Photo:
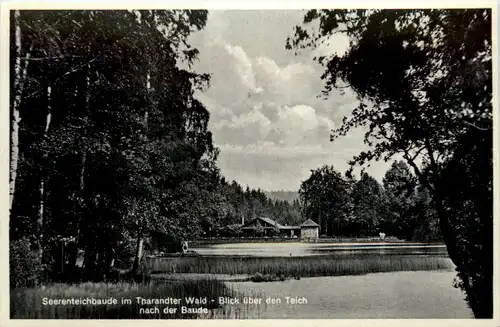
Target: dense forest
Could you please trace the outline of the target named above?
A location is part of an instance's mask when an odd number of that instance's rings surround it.
[[[390,160],[395,153],[405,158],[392,164],[381,184],[364,171],[357,180],[350,171],[342,174],[329,165],[316,168],[300,186],[299,195],[269,193],[226,181],[216,164],[219,152],[208,129],[210,113],[194,94],[209,87],[211,76],[191,69],[200,52],[188,43],[189,34],[204,28],[209,13],[203,10],[11,11],[10,84],[11,144],[10,163],[10,271],[12,288],[54,281],[103,280],[117,267],[128,267],[130,275],[141,275],[141,262],[145,253],[176,240],[188,240],[200,237],[238,236],[241,222],[261,215],[294,226],[309,218],[319,223],[325,236],[375,236],[381,232],[407,240],[444,240],[476,317],[490,317],[492,310],[492,145],[491,12],[486,10],[388,11],[308,11],[303,24],[320,21],[319,35],[309,35],[303,27],[297,27],[295,37],[288,40],[288,49],[315,47],[334,33],[347,33],[352,42],[346,54],[317,58],[324,67],[325,95],[348,84],[358,95],[361,103],[332,135],[332,141],[359,126],[369,127],[365,142],[371,147],[352,160],[353,166],[373,160]]]
[[[268,217],[282,224],[293,225],[298,225],[303,221],[300,212],[300,204],[298,199],[292,202],[276,199],[267,196],[265,192],[259,189],[251,189],[247,186],[245,189],[235,181],[228,183],[223,178],[221,181],[221,194],[224,201],[224,207],[220,207],[221,211],[225,215],[216,221],[212,220],[207,220],[202,223],[203,230],[201,236],[204,237],[236,237],[241,236],[241,224],[257,217]]]
[[[180,246],[180,241],[205,236],[235,235],[242,220],[264,215],[283,223],[296,224],[301,220],[297,201],[290,204],[285,201],[268,199],[262,190],[244,189],[235,182],[227,183],[216,166],[218,151],[207,128],[210,112],[194,97],[194,92],[208,87],[210,76],[189,70],[199,51],[187,43],[189,34],[206,26],[207,11],[13,11],[11,17],[11,85],[10,242],[11,282],[13,286],[29,285],[50,280],[65,280],[83,275],[90,279],[99,280],[109,273],[113,266],[132,266],[131,274],[139,274],[141,260],[147,251],[170,244]]]
[[[11,283],[33,283],[45,280],[55,280],[77,275],[75,269],[79,256],[83,255],[83,270],[90,279],[99,279],[108,273],[116,257],[131,254],[134,273],[139,269],[146,238],[153,232],[183,237],[201,232],[201,221],[218,214],[220,174],[215,164],[218,152],[207,129],[209,112],[194,96],[194,91],[207,86],[210,76],[190,71],[190,66],[199,53],[186,42],[189,34],[204,27],[207,19],[207,11],[13,11],[11,15],[11,114],[10,209],[11,275],[18,276]],[[180,69],[179,61],[189,68]]]
[[[277,191],[266,191],[266,194],[269,198],[279,200],[286,201],[290,203],[291,203],[299,198],[299,195],[297,191],[288,191],[281,190]]]

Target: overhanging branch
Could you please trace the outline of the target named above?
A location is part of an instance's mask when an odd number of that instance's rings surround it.
[[[472,123],[467,121],[463,121],[463,123],[467,125],[482,131],[488,131],[493,129],[487,128],[480,127]]]

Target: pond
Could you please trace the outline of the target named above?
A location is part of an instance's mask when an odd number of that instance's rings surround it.
[[[215,318],[260,319],[369,319],[377,318],[388,319],[395,318],[432,319],[443,318],[462,319],[473,318],[472,312],[467,306],[462,292],[452,286],[456,271],[447,268],[443,270],[379,272],[360,275],[313,277],[272,282],[258,283],[244,281],[240,278],[224,279],[226,284],[243,297],[262,298],[260,305],[250,304],[234,306],[229,305],[224,307],[221,312],[215,313]],[[365,257],[370,261],[379,256],[432,257],[448,257],[445,245],[407,242],[401,243],[302,243],[298,242],[276,243],[264,243],[240,243],[203,245],[192,248],[202,256],[216,257],[220,256],[266,257],[302,257],[319,256],[323,258],[330,256],[338,262],[346,262]],[[287,298],[306,298],[306,303],[287,303]],[[279,303],[265,303],[266,299],[280,299]]]
[[[399,255],[430,255],[447,256],[447,251],[445,245],[439,244],[413,243],[301,243],[298,242],[294,243],[239,243],[225,244],[201,245],[191,248],[201,255],[212,256],[256,256],[260,257],[264,256],[277,257],[326,255],[339,256],[354,254],[357,255],[371,255],[376,254]]]
[[[467,306],[462,292],[451,285],[455,275],[454,271],[415,271],[413,272],[400,272],[380,273],[357,276],[322,277],[304,278],[300,280],[290,280],[283,282],[255,283],[249,282],[226,282],[232,289],[251,298],[262,298],[261,304],[241,306],[226,307],[225,316],[233,318],[268,319],[374,319],[378,318],[387,319],[407,318],[414,319],[436,319],[440,318],[463,319],[473,318],[472,312]],[[301,303],[287,303],[287,298],[302,299]],[[266,304],[266,299],[274,299],[275,304]]]

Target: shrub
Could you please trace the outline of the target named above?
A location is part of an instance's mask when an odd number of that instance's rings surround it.
[[[30,239],[25,238],[24,238],[10,242],[10,256],[9,260],[10,274],[10,287],[12,288],[33,286],[39,282],[42,276],[43,271],[43,267],[36,252],[31,249],[31,244]]]
[[[150,240],[151,244],[151,248],[153,248],[159,251],[167,253],[175,253],[182,252],[182,239],[178,237],[171,235],[167,235],[160,233],[151,232]]]

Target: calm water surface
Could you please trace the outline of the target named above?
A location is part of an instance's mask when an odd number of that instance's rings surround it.
[[[277,282],[257,283],[226,280],[226,284],[242,296],[257,298],[262,298],[262,303],[257,305],[225,306],[226,312],[219,317],[266,319],[326,319],[421,318],[425,319],[448,318],[473,318],[472,312],[467,306],[461,291],[453,287],[453,280],[456,274],[452,269],[441,271],[410,271],[370,274],[358,276],[317,277]],[[386,255],[447,256],[447,251],[445,245],[414,243],[244,243],[205,245],[194,248],[200,255],[219,256],[256,256],[260,257],[325,256],[339,257],[353,255],[359,256]],[[293,304],[285,302],[287,297],[307,298],[306,304]],[[267,298],[281,299],[281,303],[269,304],[264,303]]]
[[[462,292],[451,285],[455,275],[454,271],[416,271],[414,272],[396,272],[371,274],[360,276],[349,276],[304,278],[300,280],[290,280],[282,282],[256,283],[248,282],[227,282],[228,286],[241,294],[255,298],[262,298],[262,304],[258,305],[235,306],[227,308],[233,318],[243,317],[261,319],[372,319],[376,318],[389,319],[405,318],[416,319],[437,319],[441,318],[462,319],[473,318],[472,312],[466,305]],[[298,304],[291,304],[286,302],[286,297],[297,297],[306,299],[308,303]],[[281,304],[264,304],[267,298],[281,299]]]
[[[447,256],[447,251],[445,245],[418,243],[374,243],[370,244],[364,243],[265,243],[234,243],[232,244],[225,244],[205,245],[192,248],[201,255],[220,256],[271,256],[269,257],[327,255],[338,256],[354,254],[357,255],[383,254],[392,255],[430,255]]]

